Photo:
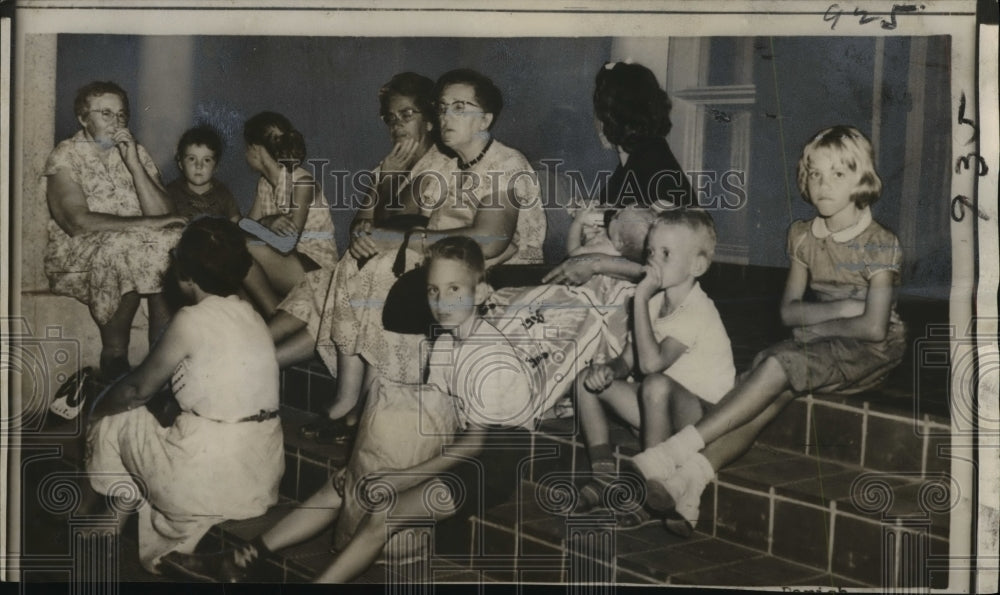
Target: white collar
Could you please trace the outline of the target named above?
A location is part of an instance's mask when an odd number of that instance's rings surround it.
[[[832,233],[828,228],[824,218],[820,217],[814,218],[811,227],[811,231],[814,236],[819,239],[823,239],[829,237],[836,242],[841,243],[854,239],[862,233],[873,222],[869,208],[865,207],[861,212],[857,223],[847,228]]]

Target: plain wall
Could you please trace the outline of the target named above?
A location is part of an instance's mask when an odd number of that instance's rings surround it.
[[[492,77],[504,94],[505,106],[494,129],[497,139],[520,150],[536,165],[543,159],[562,159],[566,168],[580,170],[588,183],[617,166],[617,154],[601,148],[594,130],[591,97],[595,73],[614,53],[612,38],[435,38],[251,37],[223,36],[147,38],[109,35],[59,35],[55,143],[79,128],[71,111],[75,89],[93,79],[115,80],[131,93],[133,130],[161,167],[165,182],[178,176],[172,157],[179,134],[191,125],[208,121],[222,131],[228,146],[217,173],[247,210],[257,181],[243,160],[242,123],[252,114],[268,109],[286,114],[305,136],[310,159],[323,163],[328,201],[345,204],[334,171],[352,174],[375,166],[390,148],[385,128],[378,118],[377,89],[395,73],[411,70],[433,78],[454,67],[472,67]],[[745,238],[719,237],[749,246],[749,264],[786,267],[785,236],[790,221],[814,216],[814,210],[799,197],[794,171],[802,146],[818,129],[835,124],[852,124],[870,136],[878,124],[877,168],[884,181],[884,197],[872,208],[875,218],[901,235],[907,259],[904,280],[908,286],[945,288],[950,282],[950,245],[947,209],[950,189],[950,99],[949,38],[926,37],[926,60],[913,64],[913,37],[884,37],[880,75],[876,77],[875,38],[829,37],[754,38],[753,77],[757,99],[749,108],[752,118],[746,206],[738,212],[716,212],[720,230],[739,229]],[[706,116],[704,168],[717,171],[729,169],[728,123]],[[707,85],[728,85],[738,76],[734,66],[735,38],[712,38]],[[562,209],[550,209],[545,258],[551,263],[562,259],[569,218]],[[343,253],[353,209],[333,209],[339,247]],[[164,51],[184,62],[163,71],[176,80],[164,85],[150,69],[162,68]],[[908,131],[917,130],[921,151],[908,153]],[[912,97],[913,74],[919,74],[924,95]],[[675,154],[683,156],[685,138],[671,137]],[[922,105],[922,121],[912,122],[914,105]],[[544,189],[553,187],[551,177],[541,176]]]

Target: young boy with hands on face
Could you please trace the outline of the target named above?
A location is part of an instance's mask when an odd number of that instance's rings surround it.
[[[687,424],[694,423],[734,385],[735,371],[730,342],[715,305],[696,281],[711,265],[716,239],[714,224],[708,213],[697,209],[672,209],[659,214],[647,236],[645,274],[634,290],[632,333],[622,353],[605,364],[592,364],[579,374],[576,385],[577,409],[591,461],[593,480],[582,487],[577,511],[582,512],[601,505],[603,489],[616,478],[616,468],[604,406],[608,407],[632,427],[640,431],[644,449],[658,444]],[[642,526],[651,518],[644,508],[618,515],[619,528]],[[642,379],[637,382],[627,380],[633,375]]]

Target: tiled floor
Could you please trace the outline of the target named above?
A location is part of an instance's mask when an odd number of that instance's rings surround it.
[[[439,538],[432,564],[395,568],[377,564],[357,580],[359,584],[424,580],[476,583],[498,581],[556,583],[583,578],[639,584],[853,587],[882,584],[882,560],[863,546],[893,535],[920,535],[934,552],[947,555],[948,512],[929,513],[916,529],[880,523],[883,518],[918,519],[923,512],[916,504],[921,495],[949,466],[942,447],[948,446],[948,425],[939,418],[925,415],[947,406],[947,370],[928,369],[915,376],[912,360],[900,368],[891,387],[877,394],[848,398],[799,399],[784,413],[786,422],[772,425],[752,452],[723,472],[702,499],[702,520],[694,537],[682,541],[655,525],[632,531],[617,531],[598,520],[566,519],[542,508],[531,483],[563,474],[575,479],[590,469],[572,418],[547,423],[548,437],[536,443],[549,454],[533,461],[520,497]],[[333,390],[333,381],[318,360],[282,374],[286,472],[281,484],[282,502],[262,518],[223,524],[202,546],[210,549],[251,538],[275,522],[297,501],[306,497],[348,460],[349,450],[343,446],[322,447],[298,437],[298,427],[322,413]],[[714,292],[732,337],[737,366],[744,369],[761,346],[778,339],[774,302],[766,281],[745,295],[731,295],[722,276],[703,281],[708,292]],[[29,580],[69,580],[70,529],[66,515],[53,514],[42,497],[27,497],[24,515],[24,553],[41,561]],[[80,482],[81,432],[77,423],[52,424],[24,450],[37,458],[25,468],[25,494],[36,494],[46,479],[60,473]],[[302,583],[332,561],[329,530],[307,542],[281,552],[262,580]],[[900,475],[878,474],[879,485],[891,490],[894,500],[889,510],[859,509],[855,483],[864,468],[898,471]],[[138,566],[134,522],[120,540],[116,564],[121,581],[159,581]],[[905,308],[916,323],[913,338],[940,313],[936,304],[910,303]],[[622,459],[636,453],[637,441],[625,429],[613,429]],[[581,531],[594,531],[596,541],[581,541]],[[919,380],[922,392],[915,400],[911,387]]]

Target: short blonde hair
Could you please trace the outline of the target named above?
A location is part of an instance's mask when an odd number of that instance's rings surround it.
[[[714,258],[717,236],[713,218],[707,211],[693,207],[681,207],[663,211],[659,213],[652,227],[671,225],[678,225],[686,227],[693,231],[698,239],[698,253],[703,256],[710,262]]]
[[[868,138],[856,128],[848,126],[835,126],[820,131],[804,147],[797,168],[797,181],[800,192],[804,200],[811,203],[808,187],[808,175],[812,158],[819,149],[832,149],[851,171],[860,173],[859,185],[852,194],[851,199],[859,209],[871,205],[881,197],[882,182],[875,169],[873,149]]]

